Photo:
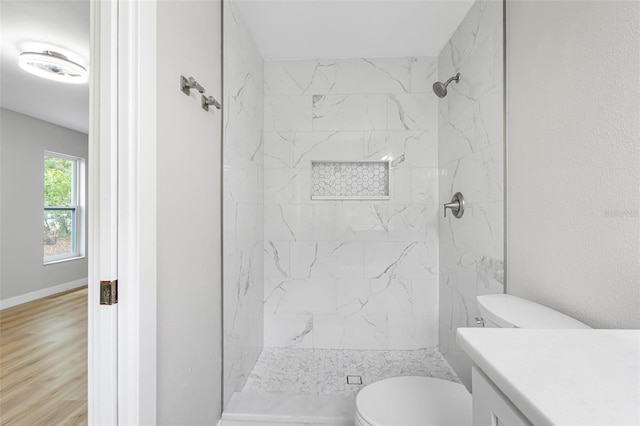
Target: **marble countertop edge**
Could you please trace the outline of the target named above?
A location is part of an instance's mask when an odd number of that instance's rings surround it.
[[[554,424],[640,424],[640,330],[544,330],[459,328],[456,341],[475,363],[502,391],[530,422],[537,425]],[[572,369],[566,376],[559,373],[563,368]],[[559,358],[558,351],[564,350],[570,352]],[[595,385],[600,379],[604,382]]]
[[[456,340],[459,346],[470,356],[473,361],[496,385],[524,415],[532,424],[539,425],[553,425],[551,421],[543,412],[533,405],[526,403],[527,397],[520,392],[516,386],[514,386],[508,378],[499,373],[494,367],[493,363],[489,362],[482,352],[472,345],[467,338],[467,329],[459,328],[456,336]]]

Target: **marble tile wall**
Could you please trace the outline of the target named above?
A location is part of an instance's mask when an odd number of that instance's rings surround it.
[[[437,57],[416,58],[265,61],[264,136],[264,275],[265,346],[283,347],[350,349],[413,349],[437,346],[438,296],[438,134],[437,99],[430,89],[438,73]],[[311,161],[359,161],[364,160],[391,160],[390,200],[348,201],[310,200]]]
[[[439,78],[441,82],[460,72],[460,83],[451,83],[447,96],[439,101],[439,196],[442,203],[447,202],[455,192],[463,192],[466,208],[463,218],[457,219],[450,215],[445,219],[440,213],[439,266],[439,349],[465,384],[470,387],[471,361],[455,342],[456,328],[475,326],[475,317],[479,316],[476,300],[477,295],[504,292],[503,239],[503,26],[502,0],[477,0],[461,24],[439,56]]]
[[[264,244],[263,195],[264,185],[263,118],[263,61],[240,15],[235,2],[226,0],[224,4],[224,41],[223,124],[224,128],[223,149],[223,272],[224,340],[223,403],[225,407],[234,391],[241,390],[263,346],[263,248]]]

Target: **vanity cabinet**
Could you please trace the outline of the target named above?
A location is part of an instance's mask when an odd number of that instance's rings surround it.
[[[472,370],[472,414],[473,426],[528,426],[532,425],[513,404],[487,376],[478,368],[474,366]]]

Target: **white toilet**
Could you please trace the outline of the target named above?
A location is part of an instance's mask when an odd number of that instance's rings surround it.
[[[385,379],[367,386],[360,391],[356,399],[355,426],[454,426],[471,425],[471,396],[463,385],[440,379],[424,377],[409,376]],[[591,328],[572,318],[539,304],[505,294],[479,296],[477,299],[484,327],[546,329],[568,329]]]

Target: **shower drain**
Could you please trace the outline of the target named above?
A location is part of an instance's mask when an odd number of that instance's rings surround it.
[[[349,385],[362,385],[362,380],[361,376],[357,375],[347,375],[346,377],[348,386]]]

